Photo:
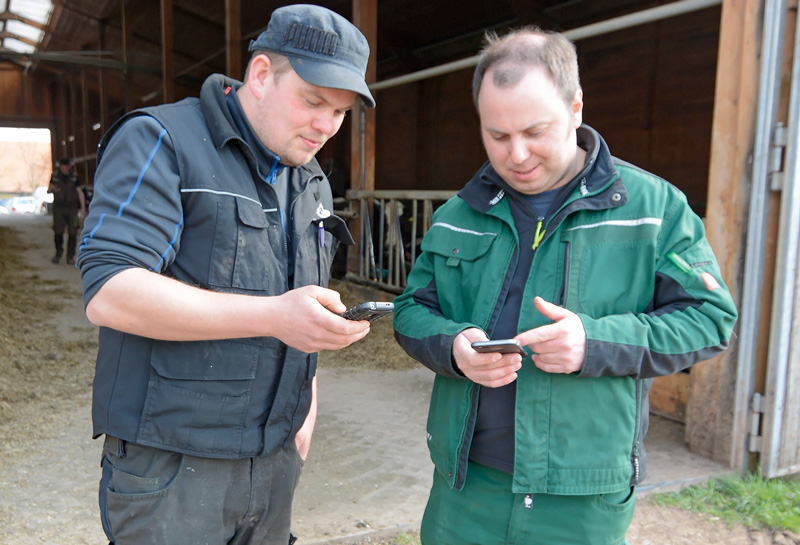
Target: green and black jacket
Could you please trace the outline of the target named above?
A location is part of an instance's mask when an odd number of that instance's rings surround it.
[[[592,128],[581,126],[578,140],[587,151],[587,163],[571,194],[544,226],[545,236],[535,251],[532,267],[523,294],[518,333],[549,323],[532,302],[537,295],[579,314],[587,336],[586,358],[579,374],[546,374],[525,357],[516,385],[514,492],[577,495],[606,493],[637,484],[644,478],[646,460],[643,443],[648,424],[648,392],[652,378],[676,373],[725,350],[738,314],[705,235],[704,225],[678,189],[657,177],[611,156],[604,141]],[[451,354],[454,337],[467,328],[480,327],[491,339],[499,296],[508,271],[516,264],[518,239],[506,193],[496,182],[497,177],[488,162],[458,194],[437,210],[422,243],[422,252],[408,278],[407,290],[395,300],[395,337],[408,354],[436,372],[428,421],[428,442],[434,466],[455,488],[463,486],[479,387],[456,370]]]

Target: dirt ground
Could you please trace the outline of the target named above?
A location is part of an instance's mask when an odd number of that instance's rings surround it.
[[[91,440],[90,401],[97,330],[85,318],[80,297],[79,272],[72,266],[52,264],[50,217],[0,215],[0,493],[0,544],[17,545],[49,544],[90,545],[106,544],[97,514],[96,490],[99,473],[100,442]],[[390,319],[376,322],[368,339],[340,352],[322,352],[319,373],[320,414],[312,447],[295,500],[294,529],[305,545],[385,543],[398,533],[417,531],[433,470],[425,448],[424,425],[432,376],[400,352],[392,338]],[[730,527],[696,514],[655,505],[645,497],[639,500],[629,536],[632,545],[735,545],[800,544],[798,536],[749,531],[741,527]],[[345,285],[338,285],[346,302],[354,303],[362,296]]]

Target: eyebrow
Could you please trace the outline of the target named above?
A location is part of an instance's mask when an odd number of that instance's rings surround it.
[[[521,131],[517,131],[523,133],[547,124],[549,123],[546,121],[540,121],[523,128]],[[501,134],[510,134],[505,131],[484,126],[484,130],[494,133]]]
[[[305,87],[306,92],[312,95],[320,100],[326,104],[333,107],[334,105],[325,97],[321,94],[312,86]],[[345,108],[337,108],[338,110],[346,112],[351,110],[354,106],[357,99],[357,95],[351,104]]]

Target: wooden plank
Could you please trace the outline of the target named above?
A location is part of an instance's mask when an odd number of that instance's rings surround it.
[[[162,45],[161,49],[162,57],[162,77],[163,99],[163,103],[172,103],[175,99],[175,78],[173,48],[173,5],[172,0],[161,0],[161,31]]]
[[[129,0],[119,0],[121,13],[122,35],[122,59],[127,67],[128,61],[128,53],[132,43],[132,28],[130,18],[131,13],[127,6]],[[129,112],[132,108],[132,102],[130,90],[132,83],[132,72],[126,68],[122,73],[123,81],[123,113]],[[108,128],[104,126],[104,130]]]
[[[108,126],[108,101],[104,84],[104,71],[102,67],[99,67],[97,74],[98,89],[100,113],[99,122],[101,126],[101,131],[105,131]],[[99,31],[98,40],[98,51],[103,51],[105,46],[105,32],[106,22],[102,20],[98,26]]]
[[[359,99],[349,117],[351,126],[350,137],[350,189],[375,190],[375,133],[376,117],[375,110],[367,108]],[[378,0],[353,0],[352,5],[353,15],[352,22],[365,36],[371,48],[365,78],[369,84],[376,82],[377,34],[377,18]],[[358,271],[358,245],[348,247],[348,270]],[[361,233],[358,220],[350,223],[351,232],[356,242],[360,240]]]
[[[760,0],[723,0],[712,135],[706,222],[708,238],[720,264],[722,275],[737,302],[741,301],[742,281],[740,273],[744,263],[747,215],[751,182],[750,152],[753,148],[758,88],[762,16]],[[738,343],[734,337],[729,348],[723,355],[693,367],[691,389],[687,413],[686,438],[691,450],[730,466],[741,465],[747,430],[746,414],[735,414],[736,370]]]
[[[225,0],[225,23],[226,45],[226,71],[227,75],[237,80],[241,80],[243,75],[242,68],[241,5],[241,0]]]
[[[684,372],[674,374],[654,379],[652,387],[649,395],[651,412],[675,421],[685,423],[686,417],[686,410],[689,396],[690,386],[690,373]]]
[[[351,116],[351,189],[375,189],[375,113],[374,109],[363,107],[359,101]],[[376,82],[377,16],[377,0],[353,0],[353,24],[361,30],[370,45],[370,55],[366,72],[366,80],[368,84]],[[365,116],[362,123],[361,115]],[[362,139],[362,125],[364,134]]]

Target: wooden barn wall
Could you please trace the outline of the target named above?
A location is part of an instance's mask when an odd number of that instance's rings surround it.
[[[376,95],[376,189],[407,189],[424,190],[457,189],[464,185],[486,159],[480,139],[478,119],[471,98],[471,84],[472,70],[464,70],[447,75],[380,91]]]
[[[668,180],[685,192],[690,203],[700,215],[704,215],[705,209],[712,129],[716,64],[719,34],[720,8],[711,8],[700,12],[581,41],[578,46],[584,95],[584,121],[598,130],[603,135],[614,155],[648,170]]]
[[[664,177],[684,191],[697,212],[703,216],[705,210],[720,13],[719,6],[690,14],[577,42],[585,104],[584,121],[601,132],[615,155]],[[377,92],[376,189],[460,189],[486,159],[480,140],[478,119],[471,100],[471,69]]]
[[[44,127],[50,122],[51,107],[50,96],[47,90],[47,79],[36,76],[26,76],[19,67],[0,63],[0,118],[3,126],[16,126],[15,120],[24,121],[26,127]]]

